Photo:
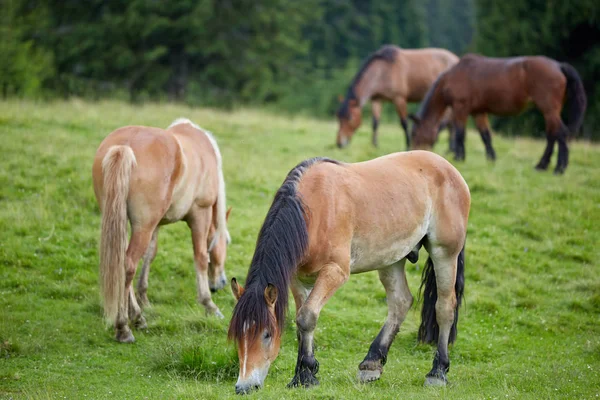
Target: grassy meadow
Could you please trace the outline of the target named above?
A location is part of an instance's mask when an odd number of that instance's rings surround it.
[[[44,103],[9,101],[0,104],[0,398],[68,399],[118,399],[234,398],[234,384],[237,378],[237,354],[225,334],[234,303],[229,287],[212,296],[226,317],[223,321],[207,316],[197,303],[190,233],[184,222],[161,228],[157,257],[151,269],[148,296],[153,306],[145,311],[149,329],[135,332],[136,344],[126,346],[113,341],[113,331],[103,324],[98,282],[98,250],[100,216],[92,190],[91,165],[98,144],[113,129],[130,123],[166,127],[175,117],[186,116],[215,134],[223,154],[228,204],[233,207],[229,227],[233,239],[226,264],[227,275],[244,282],[258,232],[274,194],[288,171],[303,159],[319,155],[350,162],[365,160],[404,149],[404,136],[395,120],[382,124],[379,149],[370,146],[370,124],[365,122],[348,149],[334,148],[336,122],[287,117],[256,110],[222,111],[153,104],[136,106],[115,102],[88,103],[79,101]],[[309,390],[285,388],[292,377],[297,353],[292,306],[279,358],[272,366],[264,388],[248,397],[266,399],[381,399],[401,397],[421,399],[598,398],[600,388],[600,146],[572,142],[570,164],[564,176],[533,170],[546,144],[537,140],[493,138],[499,160],[494,164],[487,162],[479,136],[472,130],[467,135],[467,162],[456,164],[471,188],[472,202],[466,250],[466,287],[457,342],[451,349],[450,385],[443,389],[423,388],[424,377],[431,367],[434,348],[416,343],[420,305],[413,306],[392,347],[381,380],[365,386],[356,382],[357,369],[386,317],[385,292],[375,272],[355,276],[332,298],[322,312],[315,336],[321,386]],[[407,262],[407,273],[413,296],[417,295],[424,255],[416,266]],[[445,134],[435,150],[443,154],[447,146]]]

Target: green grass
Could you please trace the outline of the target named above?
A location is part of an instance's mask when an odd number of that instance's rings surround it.
[[[166,127],[175,117],[186,116],[215,133],[223,153],[229,205],[233,206],[229,227],[233,239],[226,266],[228,276],[244,281],[258,231],[275,192],[288,171],[301,160],[318,155],[358,162],[404,148],[404,137],[396,123],[382,126],[379,149],[371,148],[368,123],[362,127],[347,150],[334,148],[335,122],[287,118],[259,111],[239,110],[233,113],[171,105],[133,106],[117,102],[85,103],[76,101],[45,104],[11,101],[0,104],[0,398],[233,398],[238,356],[225,337],[234,302],[229,288],[212,296],[227,318],[221,321],[207,316],[197,304],[190,234],[184,223],[163,227],[159,239],[159,251],[150,275],[149,297],[154,306],[146,311],[149,329],[136,333],[135,345],[119,345],[102,322],[98,285],[98,243],[100,218],[91,186],[91,164],[97,145],[115,128],[132,123]],[[472,198],[466,258],[466,300],[460,316],[458,341],[451,349],[450,385],[442,389],[423,388],[424,376],[431,366],[433,347],[415,344],[419,307],[413,307],[393,345],[381,380],[367,386],[356,383],[357,367],[386,317],[385,294],[375,272],[355,276],[333,297],[322,312],[316,332],[316,355],[320,362],[320,387],[308,390],[287,390],[285,386],[292,376],[297,352],[293,319],[289,318],[281,352],[266,380],[264,389],[248,398],[454,398],[597,398],[600,394],[600,279],[599,275],[600,211],[600,147],[582,143],[571,143],[571,163],[564,177],[533,170],[544,148],[544,141],[494,138],[499,161],[487,163],[479,136],[469,131],[466,162],[457,165],[471,188]],[[423,256],[419,266],[407,264],[409,283],[416,296]],[[436,149],[443,152],[447,147],[444,141]]]

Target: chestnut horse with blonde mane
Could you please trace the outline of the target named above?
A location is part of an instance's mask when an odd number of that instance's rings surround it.
[[[352,81],[345,98],[340,98],[341,104],[336,114],[339,122],[339,127],[337,135],[337,144],[341,149],[348,144],[361,123],[361,110],[368,100],[371,100],[373,120],[373,129],[372,142],[374,146],[378,145],[378,129],[383,101],[388,101],[393,103],[400,118],[401,124],[405,133],[407,150],[410,143],[407,119],[407,102],[421,102],[433,83],[440,74],[458,62],[459,58],[454,54],[446,50],[434,48],[416,49],[404,49],[391,45],[386,45],[368,57]]]
[[[138,289],[141,305],[147,304],[146,291],[150,264],[156,254],[158,229],[162,225],[184,220],[191,229],[197,278],[198,300],[208,312],[223,317],[211,298],[209,287],[214,290],[221,288],[226,284],[224,268],[226,245],[230,240],[227,225],[225,190],[220,151],[212,135],[186,119],[177,119],[166,130],[141,126],[129,126],[117,129],[104,139],[97,151],[93,166],[93,181],[95,194],[102,213],[100,256],[100,271],[105,317],[115,328],[117,341],[133,343],[134,337],[128,325],[128,319],[138,328],[146,328],[146,322],[133,290],[132,283],[139,260],[144,259]],[[131,224],[131,239],[127,244],[127,222]]]
[[[540,56],[505,58],[491,58],[470,54],[461,58],[460,62],[440,76],[429,91],[416,116],[411,116],[415,123],[412,134],[413,148],[430,149],[436,141],[438,124],[448,106],[452,107],[454,119],[455,137],[455,158],[462,161],[465,157],[464,139],[467,117],[472,114],[486,149],[488,159],[495,160],[496,155],[492,145],[487,113],[507,116],[520,114],[531,101],[545,117],[547,146],[535,169],[546,170],[553,152],[554,144],[558,140],[558,159],[554,172],[561,175],[567,167],[569,154],[567,144],[569,132],[576,133],[582,125],[587,102],[585,91],[580,76],[571,65]],[[565,100],[569,102],[568,129],[561,119],[561,112]]]
[[[424,298],[419,339],[426,343],[438,342],[432,370],[427,375],[426,384],[444,385],[449,365],[448,344],[455,339],[458,314],[464,287],[464,251],[470,202],[468,186],[458,171],[442,157],[424,150],[392,154],[369,161],[349,164],[323,158],[308,159],[292,169],[276,194],[259,235],[244,289],[232,278],[232,289],[237,301],[227,335],[236,342],[240,365],[236,393],[244,393],[262,386],[270,366],[279,352],[285,317],[288,307],[288,291],[290,286],[295,300],[298,343],[298,355],[295,374],[289,386],[308,386],[319,384],[316,375],[319,365],[314,355],[313,338],[320,312],[327,301],[353,274],[376,270],[387,294],[388,318],[359,367],[359,381],[366,382],[379,379],[390,347],[413,301],[405,276],[405,261],[417,262],[419,247],[424,246],[430,254],[423,273]]]

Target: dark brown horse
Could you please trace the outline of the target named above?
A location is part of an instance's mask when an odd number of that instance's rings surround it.
[[[458,57],[447,50],[433,48],[419,49],[404,49],[391,45],[385,45],[367,58],[353,80],[344,99],[340,99],[341,104],[336,114],[339,122],[339,127],[337,135],[337,145],[341,148],[346,146],[361,123],[361,110],[367,101],[372,100],[373,128],[372,144],[378,146],[377,132],[382,106],[382,101],[388,101],[394,104],[406,136],[407,150],[409,146],[409,134],[407,122],[407,102],[421,102],[438,75],[458,62]]]
[[[529,102],[533,102],[544,116],[546,124],[547,145],[543,155],[536,168],[540,170],[546,170],[550,161],[555,142],[558,141],[558,157],[555,173],[563,173],[568,164],[568,155],[567,138],[570,132],[574,133],[579,130],[582,124],[587,102],[585,93],[580,76],[571,65],[540,56],[508,58],[491,58],[470,54],[461,58],[459,63],[441,75],[430,89],[417,115],[413,118],[415,122],[412,134],[414,148],[431,148],[436,140],[437,128],[447,107],[452,106],[455,129],[455,158],[462,161],[465,157],[464,139],[466,122],[469,115],[474,117],[476,126],[480,133],[489,159],[495,160],[495,152],[492,146],[487,114],[504,115],[516,115],[523,111]],[[569,101],[569,127],[565,126],[560,116],[565,100]]]

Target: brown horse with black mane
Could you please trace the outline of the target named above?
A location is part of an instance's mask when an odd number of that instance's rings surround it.
[[[580,76],[571,65],[540,56],[508,58],[491,58],[471,54],[463,56],[459,63],[441,75],[431,88],[414,119],[412,138],[414,148],[432,148],[437,136],[437,127],[447,107],[452,107],[455,127],[455,158],[462,161],[465,157],[464,139],[466,122],[469,115],[473,116],[486,150],[487,158],[494,160],[496,156],[492,144],[487,114],[504,115],[516,115],[523,111],[528,103],[533,102],[542,113],[546,123],[547,146],[536,168],[540,170],[546,170],[553,152],[554,144],[558,139],[558,158],[555,173],[563,173],[568,164],[568,155],[567,138],[570,132],[574,133],[579,130],[582,124],[587,102],[583,85]],[[566,99],[569,103],[569,124],[568,129],[561,119],[561,110]]]
[[[149,267],[156,254],[159,226],[184,220],[191,230],[199,301],[209,313],[224,318],[211,298],[210,291],[222,288],[227,283],[224,268],[227,244],[230,240],[227,225],[225,190],[220,151],[211,133],[200,128],[187,119],[177,119],[166,130],[142,126],[128,126],[116,130],[106,137],[98,148],[93,165],[93,177],[94,191],[102,213],[100,256],[100,270],[105,318],[115,326],[116,339],[121,342],[134,342],[134,337],[128,324],[129,320],[136,328],[146,328],[146,322],[134,293],[132,282],[139,262],[143,258],[143,265],[138,287],[139,301],[146,305]],[[128,221],[131,226],[131,238],[127,244]]]
[[[379,379],[390,347],[413,301],[407,282],[404,268],[406,259],[417,262],[419,248],[423,245],[430,254],[423,273],[424,298],[419,339],[428,343],[437,342],[437,350],[431,371],[427,375],[426,384],[444,385],[449,366],[448,343],[455,340],[458,314],[464,287],[464,250],[470,202],[469,189],[459,172],[445,159],[431,152],[413,151],[392,154],[366,162],[347,164],[328,159],[317,158],[304,161],[291,171],[276,194],[260,232],[244,289],[233,278],[232,289],[237,301],[227,335],[237,343],[240,366],[236,392],[245,393],[262,385],[272,362],[278,355],[288,304],[288,291],[290,286],[295,300],[297,332],[299,343],[295,375],[289,386],[308,386],[317,384],[318,363],[314,354],[313,337],[319,315],[326,302],[353,274],[376,270],[387,294],[388,318],[359,367],[359,381],[366,382]]]
[[[337,145],[341,148],[346,146],[361,123],[361,110],[367,101],[371,99],[373,119],[373,131],[372,142],[376,147],[378,143],[377,133],[382,107],[382,101],[388,101],[393,103],[400,118],[401,124],[405,132],[407,149],[410,141],[407,120],[407,102],[421,102],[438,75],[458,62],[458,57],[447,50],[434,48],[418,49],[404,49],[391,45],[385,45],[367,58],[353,80],[344,99],[340,99],[341,104],[336,114],[339,122],[339,127],[337,135]]]

